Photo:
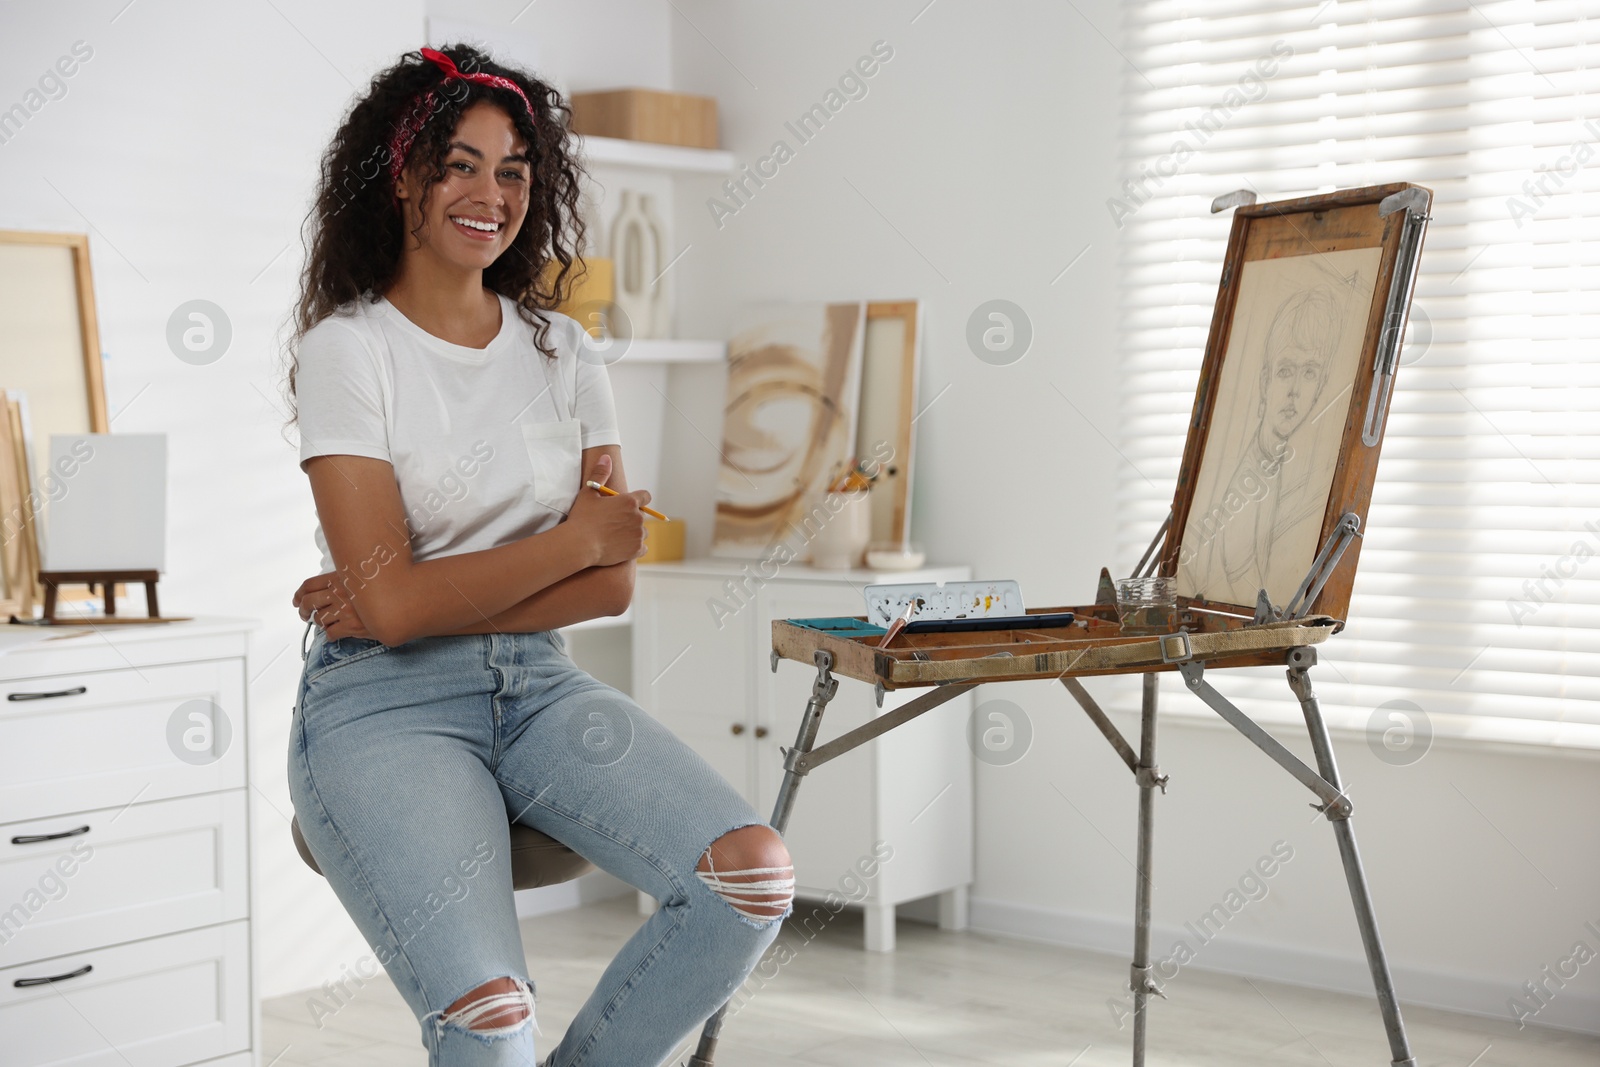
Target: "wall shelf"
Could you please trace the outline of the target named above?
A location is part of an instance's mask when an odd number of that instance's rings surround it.
[[[727,348],[726,342],[720,341],[635,338],[631,341],[627,350],[617,362],[622,363],[718,363],[725,361]]]
[[[735,162],[732,153],[724,150],[704,149],[602,137],[579,135],[578,139],[582,156],[587,164],[638,167],[670,172],[723,174],[733,172]]]

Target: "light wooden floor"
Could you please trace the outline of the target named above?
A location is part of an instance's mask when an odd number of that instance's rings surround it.
[[[993,1066],[1012,1067],[1122,1067],[1130,1062],[1130,1029],[1118,1030],[1105,1003],[1127,979],[1127,962],[1113,957],[901,922],[896,954],[865,954],[859,915],[846,911],[811,938],[791,924],[779,938],[794,954],[729,1022],[717,1058],[719,1067]],[[1373,1000],[1185,970],[1152,1009],[1149,1067],[1381,1067],[1391,1061]],[[307,1004],[311,992],[272,999],[264,1004],[264,1067],[426,1067],[416,1021],[381,973],[318,1027]],[[630,897],[522,922],[522,934],[538,994],[541,1058],[561,1034],[616,949],[640,922]],[[1422,1067],[1593,1067],[1600,1062],[1600,1040],[1551,1030],[1412,1007],[1405,1011],[1413,1048]]]

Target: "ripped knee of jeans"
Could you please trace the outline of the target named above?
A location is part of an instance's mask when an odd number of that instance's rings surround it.
[[[792,862],[780,836],[768,825],[754,824],[727,832],[711,843],[695,868],[698,878],[749,924],[763,928],[785,917],[791,910],[795,884]]]
[[[512,975],[485,982],[467,993],[439,1014],[439,1023],[457,1026],[485,1039],[508,1035],[520,1029],[524,1023],[534,1019],[534,996],[526,980]],[[539,1032],[535,1021],[534,1032]]]

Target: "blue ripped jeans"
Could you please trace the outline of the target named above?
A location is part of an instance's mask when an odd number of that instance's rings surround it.
[[[599,866],[663,903],[618,952],[562,1040],[543,1062],[559,1067],[651,1067],[661,1062],[739,987],[779,931],[779,921],[742,916],[697,876],[696,865],[712,841],[734,828],[765,822],[723,777],[623,693],[594,679],[571,662],[559,634],[544,632],[426,637],[391,648],[365,637],[327,640],[318,627],[304,663],[289,745],[288,782],[302,834],[339,899],[418,1019],[431,1067],[532,1067],[536,1063],[529,979],[513,899],[507,823],[521,821],[561,841]],[[487,981],[514,978],[529,1017],[511,1025],[472,1029],[444,1010]]]

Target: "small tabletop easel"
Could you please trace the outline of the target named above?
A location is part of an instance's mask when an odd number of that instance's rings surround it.
[[[1112,577],[1103,569],[1094,605],[1034,609],[1027,614],[1075,612],[1072,624],[974,632],[901,634],[886,649],[876,647],[887,631],[864,618],[774,621],[771,669],[786,659],[813,665],[817,674],[784,772],[771,823],[785,830],[804,775],[978,685],[1026,679],[1059,679],[1134,775],[1139,795],[1134,951],[1129,984],[1134,996],[1133,1065],[1144,1067],[1148,999],[1162,993],[1152,977],[1150,946],[1153,794],[1169,782],[1155,761],[1158,671],[1178,671],[1189,690],[1308,789],[1334,830],[1395,1067],[1416,1067],[1404,1028],[1332,747],[1310,679],[1318,645],[1343,628],[1431,199],[1427,188],[1401,183],[1258,205],[1247,191],[1219,198],[1212,211],[1237,206],[1172,510],[1134,575],[1173,577],[1178,590],[1177,629],[1154,636],[1124,634]],[[1317,768],[1307,765],[1211,685],[1206,670],[1283,664],[1307,727]],[[824,710],[838,688],[837,673],[887,691],[932,686],[928,692],[820,746],[816,744]],[[1136,751],[1078,680],[1085,675],[1142,674],[1141,732]],[[710,1067],[727,1006],[708,1019],[690,1067]]]
[[[160,576],[157,570],[97,570],[93,571],[38,571],[38,577],[43,589],[43,608],[42,623],[48,625],[73,621],[56,618],[57,588],[65,584],[79,584],[100,585],[103,590],[104,615],[94,617],[95,623],[142,623],[174,621],[160,618],[156,588]],[[147,617],[116,617],[115,587],[120,582],[144,584],[147,608]]]

